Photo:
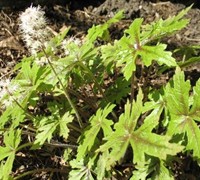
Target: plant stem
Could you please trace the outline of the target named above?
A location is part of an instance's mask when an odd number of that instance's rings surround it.
[[[43,145],[47,146],[56,147],[68,149],[67,148],[73,149],[77,149],[79,147],[76,145],[66,144],[62,143],[58,143],[52,142],[54,143],[46,143]]]
[[[76,117],[78,121],[80,127],[83,128],[83,124],[80,116],[76,107],[70,98],[69,94],[68,93],[67,88],[64,87],[64,85],[58,75],[49,58],[44,49],[43,47],[42,49],[47,59],[48,63],[50,66],[53,72],[57,78],[64,92],[65,96],[69,103],[71,107],[75,112]]]
[[[132,72],[131,81],[131,95],[130,99],[131,103],[132,103],[135,97],[134,98],[135,94],[135,89],[134,91],[135,83],[135,71]]]
[[[23,144],[16,149],[16,151],[18,151],[26,147],[34,145],[32,144],[34,143],[30,142],[28,143]]]
[[[37,131],[33,128],[26,125],[20,124],[18,125],[21,126],[21,127],[29,130],[33,132],[35,132]]]

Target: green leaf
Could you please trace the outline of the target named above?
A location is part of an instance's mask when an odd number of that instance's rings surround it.
[[[13,105],[9,106],[3,113],[0,117],[0,127],[4,128],[3,127],[7,124],[5,123],[9,123],[12,122],[12,128],[14,128],[18,126],[20,122],[23,122],[25,117],[25,113],[24,110],[22,110],[18,105],[17,107],[14,103]]]
[[[7,146],[3,147],[0,147],[0,161],[7,157],[7,160],[6,158],[5,163],[1,163],[1,169],[0,171],[2,172],[1,176],[3,180],[7,180],[12,170],[13,164],[15,158],[15,154],[18,146],[21,140],[21,130],[18,129],[18,130],[11,129],[5,133],[4,136],[4,144]]]
[[[72,160],[74,161],[70,161],[70,165],[71,165],[73,170],[70,171],[69,176],[69,180],[94,180],[93,176],[92,175],[90,167],[86,165],[84,165],[83,160],[78,161],[76,160]]]
[[[67,139],[69,134],[69,127],[68,129],[67,124],[73,121],[74,117],[70,115],[69,111],[68,113],[67,111],[59,121],[60,132],[60,136],[62,136]]]
[[[21,131],[19,129],[15,131],[11,129],[8,134],[7,132],[4,137],[4,142],[7,147],[13,147],[11,148],[16,149],[18,146],[21,140]]]
[[[193,66],[191,65],[195,65],[195,64],[200,62],[200,56],[196,57],[192,57],[188,59],[183,62],[178,62],[179,67],[183,68]]]
[[[200,158],[200,131],[198,126],[195,121],[196,120],[200,121],[199,120],[199,115],[200,107],[199,100],[200,96],[199,91],[199,80],[196,85],[193,89],[194,95],[190,97],[194,98],[193,99],[193,103],[191,105],[189,100],[190,96],[189,97],[191,86],[190,88],[190,83],[189,81],[185,81],[185,77],[183,72],[179,69],[177,68],[176,72],[173,78],[173,85],[168,84],[165,91],[166,101],[167,99],[167,107],[169,111],[170,115],[170,119],[168,128],[167,132],[169,135],[182,134],[182,133],[186,134],[186,150],[192,150],[193,152],[193,157],[196,158]]]
[[[46,140],[50,141],[53,135],[53,134],[57,127],[58,123],[59,122],[55,120],[51,120],[47,118],[45,118],[41,120],[46,122],[47,123],[43,126],[39,127],[38,132],[40,132],[36,135],[36,139],[34,143],[35,144],[43,145]]]
[[[160,180],[164,179],[168,180],[173,180],[172,172],[171,172],[166,168],[165,163],[165,162],[156,158],[151,158],[144,164],[137,165],[135,166],[136,170],[133,171],[133,175],[130,180],[151,180],[149,179],[156,180]]]
[[[199,79],[196,84],[196,85],[193,89],[193,101],[192,108],[191,108],[189,113],[192,118],[198,121],[200,121],[200,100],[199,102],[200,94],[200,79]]]
[[[186,123],[184,131],[185,130],[187,133],[188,142],[186,146],[186,150],[192,150],[193,152],[193,156],[194,158],[198,158],[199,160],[200,156],[200,131],[198,126],[193,119],[187,118],[189,119],[185,119],[184,122]]]
[[[190,83],[189,81],[185,81],[185,79],[184,72],[183,72],[178,68],[177,68],[175,76],[173,78],[173,87],[170,86],[170,84],[167,84],[166,91],[165,90],[166,95],[167,103],[169,111],[174,115],[186,115],[186,117],[189,113],[189,99]]]
[[[124,72],[124,76],[126,80],[129,80],[133,73],[134,72],[136,71],[136,63],[135,63],[137,55],[139,55],[135,52],[137,51],[133,52],[132,54],[126,54],[128,55],[123,58],[125,59],[121,59],[121,60],[117,62],[117,66],[118,66],[123,62],[121,61],[125,61],[125,65],[122,70]]]
[[[158,123],[149,123],[155,120],[158,122],[158,118],[152,118],[156,111],[153,111],[153,115],[148,116],[145,122],[141,127],[137,128],[137,122],[142,112],[142,101],[143,95],[140,89],[136,102],[133,101],[132,106],[128,101],[125,107],[125,112],[120,116],[119,121],[114,125],[115,131],[105,138],[107,142],[101,146],[97,152],[100,151],[105,152],[103,151],[111,150],[107,162],[107,168],[109,168],[124,156],[130,143],[134,153],[133,163],[138,163],[145,162],[145,156],[146,154],[157,157],[160,159],[166,159],[167,155],[174,155],[179,152],[184,148],[178,144],[169,143],[171,137],[167,136],[162,136],[151,132],[151,128]],[[157,112],[161,113],[160,108]],[[150,124],[150,128],[148,127]]]
[[[144,30],[141,35],[142,39],[142,41],[146,43],[153,40],[159,39],[167,35],[169,35],[175,32],[184,28],[189,22],[189,20],[187,19],[183,19],[183,16],[190,10],[192,6],[189,6],[189,7],[181,11],[178,15],[170,17],[167,19],[166,20],[160,19],[157,21],[150,24],[148,24],[144,26]]]
[[[105,175],[105,173],[107,162],[108,152],[103,152],[105,153],[102,153],[99,157],[97,164],[96,171],[97,175],[97,179],[100,180],[104,179]]]
[[[70,29],[70,27],[66,27],[68,28],[64,29],[64,31],[62,31],[62,32],[58,34],[52,39],[51,39],[50,43],[51,42],[57,46],[59,46],[63,41]]]
[[[126,80],[129,80],[132,75],[132,74],[136,69],[136,58],[138,57],[138,53],[137,50],[140,49],[141,46],[140,41],[140,28],[143,21],[143,19],[142,18],[139,18],[135,19],[128,29],[124,32],[128,34],[129,35],[125,35],[119,40],[118,45],[118,58],[116,59],[117,63],[117,66],[123,66],[125,62],[125,65],[122,70],[124,73],[124,78],[125,76]]]
[[[72,122],[73,118],[74,117],[70,115],[69,112],[66,112],[61,118],[60,116],[58,112],[58,111],[57,107],[53,107],[51,111],[52,111],[52,116],[46,117],[41,117],[40,123],[39,125],[38,132],[36,136],[36,141],[35,139],[34,146],[31,148],[36,148],[38,144],[39,146],[43,145],[46,140],[49,142],[52,138],[53,137],[53,133],[58,132],[55,130],[59,130],[59,135],[65,137],[66,139],[68,138],[69,130],[67,126],[68,123]]]
[[[171,67],[172,66],[177,66],[177,64],[175,60],[172,56],[171,52],[165,50],[167,45],[163,44],[158,44],[155,46],[151,46],[147,45],[148,41],[148,36],[147,38],[146,36],[144,40],[144,35],[141,35],[140,30],[141,32],[141,26],[143,19],[139,18],[135,19],[128,29],[126,30],[124,35],[119,41],[115,41],[113,46],[109,44],[104,46],[101,48],[102,52],[103,62],[107,65],[110,63],[116,62],[117,67],[122,67],[122,70],[127,81],[128,80],[129,80],[132,75],[133,72],[136,71],[136,66],[137,60],[138,60],[142,61],[144,65],[149,66],[151,65],[153,60],[157,62],[158,62],[159,66],[164,64]]]
[[[47,75],[50,71],[48,68],[42,67],[36,64],[35,62],[31,63],[31,61],[23,61],[23,62],[21,66],[21,70],[20,72],[15,79],[22,87],[30,88],[30,87],[34,88],[33,87],[37,88],[43,81]]]
[[[152,64],[152,60],[153,60],[157,61],[160,65],[165,64],[168,66],[177,66],[177,64],[175,60],[172,56],[172,53],[168,51],[165,51],[166,47],[166,45],[164,44],[159,44],[155,46],[142,46],[138,51],[138,53],[141,57],[143,61],[144,65],[148,66]]]
[[[152,133],[147,132],[143,131],[143,128],[141,127],[142,130],[138,129],[132,136],[130,142],[132,147],[134,151],[134,162],[144,162],[145,160],[145,154],[151,155],[152,156],[157,157],[164,160],[166,159],[167,155],[175,155],[179,152],[183,150],[183,147],[177,144],[170,143],[168,142],[172,139],[171,138],[170,136],[163,136]]]
[[[109,32],[108,29],[112,24],[117,22],[123,18],[123,11],[119,11],[115,16],[102,25],[98,25],[96,26],[92,25],[94,26],[88,30],[88,33],[86,37],[87,40],[92,43],[98,38],[102,38],[104,40],[109,40],[110,38]]]
[[[143,20],[142,18],[138,18],[134,20],[127,30],[125,30],[125,33],[129,34],[130,38],[130,40],[131,44],[132,44],[137,48],[140,44],[140,34],[141,28],[140,30]]]
[[[3,166],[3,178],[4,176],[3,180],[8,180],[8,178],[12,170],[13,164],[15,157],[15,153],[11,153],[13,154],[10,154],[5,163]]]
[[[142,130],[142,129],[147,132],[151,132],[153,129],[154,128],[159,124],[160,117],[162,112],[163,112],[164,107],[163,104],[158,105],[160,106],[155,107],[151,113],[145,118],[144,123],[140,128],[141,132]]]
[[[137,163],[135,166],[136,170],[134,170],[130,179],[131,180],[146,180],[148,175],[152,172],[152,168],[151,170],[150,166],[151,168],[150,163],[151,165],[150,161],[146,162],[145,164],[141,163],[138,167]]]
[[[100,130],[102,129],[104,134],[104,136],[106,136],[112,132],[111,125],[113,124],[112,120],[107,119],[108,114],[111,112],[115,105],[107,105],[103,110],[101,109],[97,110],[97,111],[96,115],[95,115],[90,118],[90,122],[91,124],[89,128],[85,131],[84,131],[83,135],[82,135],[84,139],[81,139],[82,142],[81,143],[79,146],[78,150],[77,159],[78,160],[82,159],[91,149],[94,145],[94,143]]]
[[[12,152],[13,151],[9,148],[11,147],[0,147],[0,161],[9,156]]]

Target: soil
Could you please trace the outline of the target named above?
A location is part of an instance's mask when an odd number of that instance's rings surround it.
[[[53,31],[58,32],[62,30],[65,27],[71,26],[69,34],[78,37],[84,36],[89,28],[94,24],[99,24],[107,20],[120,10],[123,9],[125,13],[125,18],[113,28],[112,37],[115,38],[119,38],[122,32],[135,18],[140,17],[144,18],[144,23],[148,23],[160,18],[166,19],[170,16],[175,15],[187,6],[194,3],[193,7],[186,16],[186,17],[190,19],[190,24],[181,31],[170,37],[164,40],[168,45],[169,49],[172,50],[178,47],[197,45],[200,45],[200,1],[190,0],[189,1],[175,0],[167,1],[151,0],[98,0],[88,1],[76,0],[64,5],[60,5],[44,6],[43,9],[45,10],[48,20],[49,26]],[[22,40],[18,26],[19,22],[18,19],[19,15],[26,7],[9,8],[9,7],[1,7],[0,16],[0,78],[13,76],[12,70],[16,63],[20,61],[25,56],[30,55]],[[59,156],[62,150],[48,149],[37,150],[32,155],[29,150],[17,154],[17,159],[14,170],[15,175],[21,173],[21,169],[26,168],[26,171],[40,167],[41,168],[47,168],[47,173],[42,172],[29,177],[31,179],[51,179],[49,171],[52,172],[52,168],[59,169],[53,173],[52,179],[64,179],[65,175],[64,172],[66,172]],[[200,169],[196,162],[192,161],[191,158],[187,158],[183,155],[179,155],[182,157],[182,162],[175,166],[174,172],[175,174],[175,179],[179,180],[186,179],[191,180],[200,179]],[[186,76],[194,82],[200,77],[200,66],[198,63],[186,69]],[[196,51],[196,56],[199,56],[200,52]],[[156,81],[163,81],[159,79]]]

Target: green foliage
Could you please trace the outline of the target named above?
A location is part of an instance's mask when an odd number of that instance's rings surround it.
[[[189,22],[189,20],[187,19],[183,19],[183,16],[191,9],[192,5],[187,8],[181,11],[178,15],[174,16],[171,17],[165,20],[161,19],[160,19],[157,21],[145,26],[144,29],[144,31],[142,33],[142,37],[148,41],[148,42],[155,39],[159,39],[163,37],[164,36],[169,35],[178,30],[180,30],[186,26]]]
[[[139,179],[144,180],[149,179],[148,176],[148,174],[152,173],[152,177],[150,179],[156,180],[157,179],[167,179],[172,180],[174,179],[172,175],[173,175],[172,172],[169,171],[169,169],[167,169],[165,164],[164,161],[152,158],[152,159],[147,161],[145,164],[138,166],[136,166],[137,170],[133,171],[133,177],[132,175],[131,180],[135,180]]]
[[[92,43],[98,39],[96,38],[101,38],[101,39],[109,41],[110,40],[110,36],[108,28],[114,23],[116,23],[120,21],[123,17],[123,11],[119,11],[115,16],[102,25],[98,25],[96,26],[92,25],[94,26],[88,30],[88,33],[86,39],[91,43]]]
[[[132,72],[136,70],[136,65],[138,60],[143,62],[142,63],[146,66],[150,66],[151,65],[153,60],[157,61],[160,65],[164,64],[168,66],[176,66],[177,64],[174,58],[171,56],[172,54],[171,52],[165,51],[167,45],[163,44],[158,44],[155,46],[151,45],[148,45],[148,41],[151,37],[151,35],[146,35],[140,33],[141,31],[141,27],[143,20],[142,18],[135,19],[128,29],[126,30],[124,35],[119,41],[115,41],[113,45],[106,45],[102,47],[102,53],[103,53],[102,57],[106,64],[111,63],[109,62],[115,61],[117,66],[124,66],[121,71],[125,74],[124,75],[127,80],[131,77],[132,73]],[[160,31],[160,27],[154,27],[152,25],[152,31],[156,28],[156,30]],[[186,20],[184,24],[181,20],[181,24],[185,26],[187,24]],[[172,20],[171,24],[175,23]],[[145,35],[145,39],[144,38]]]
[[[122,37],[117,40],[112,41],[109,30],[113,23],[118,23],[123,17],[122,10],[102,25],[93,26],[82,41],[72,38],[66,38],[69,28],[54,37],[46,48],[41,47],[41,52],[28,58],[24,58],[15,68],[17,74],[8,85],[1,87],[0,96],[1,111],[0,122],[1,134],[4,138],[0,150],[0,179],[13,178],[12,173],[17,151],[23,151],[25,147],[31,146],[32,152],[37,149],[45,147],[55,141],[62,141],[53,148],[59,147],[62,159],[69,167],[67,178],[79,180],[86,179],[109,179],[118,178],[118,174],[123,174],[123,170],[119,173],[116,167],[123,168],[124,163],[132,164],[129,170],[130,179],[134,180],[159,179],[173,179],[172,166],[172,161],[179,158],[176,154],[186,152],[191,154],[194,160],[200,161],[200,132],[198,124],[200,120],[200,79],[193,88],[188,79],[187,81],[182,68],[199,61],[197,50],[199,50],[198,46],[188,49],[178,49],[175,53],[189,52],[186,57],[185,61],[177,62],[176,57],[171,51],[167,51],[167,45],[161,42],[162,38],[172,34],[186,26],[190,22],[182,17],[192,8],[188,7],[177,15],[164,20],[160,19],[144,26],[142,17],[135,19],[125,31]],[[156,75],[164,69],[172,72],[176,66],[175,74],[171,80],[160,88],[155,88],[141,84],[141,80],[145,81],[147,76],[152,75],[147,70],[155,68]],[[96,45],[99,40],[103,41],[103,45]],[[63,146],[67,150],[60,150]],[[145,78],[142,72],[146,73]],[[67,148],[77,148],[76,150]]]
[[[109,105],[111,106],[106,106],[104,110],[99,109],[96,114],[96,115],[91,117],[89,121],[90,121],[91,124],[89,128],[84,132],[83,136],[84,140],[80,145],[78,149],[77,159],[80,160],[81,160],[83,156],[86,156],[88,152],[90,152],[100,130],[102,129],[103,131],[104,136],[106,136],[112,132],[112,130],[111,125],[113,124],[112,120],[110,120],[106,118],[110,112],[111,112],[114,107],[114,105]]]
[[[52,139],[54,131],[55,132],[58,128],[59,130],[59,135],[62,136],[67,139],[68,138],[69,130],[67,126],[67,124],[72,122],[73,118],[74,117],[70,115],[69,112],[66,112],[62,117],[58,117],[57,113],[56,111],[54,115],[47,118],[48,117],[42,117],[40,120],[38,131],[38,133],[36,136],[36,141],[33,143],[36,144],[43,145],[46,140],[48,140],[48,142]]]
[[[93,176],[92,175],[91,169],[90,168],[92,167],[88,166],[85,166],[83,162],[83,160],[79,162],[75,161],[77,160],[72,160],[70,164],[71,164],[72,168],[76,168],[76,169],[70,172],[69,176],[69,180],[72,180],[77,179],[77,180],[81,179],[94,180]]]
[[[200,93],[200,81],[198,80],[195,87],[193,89],[193,94],[191,97],[191,101],[190,98],[189,93],[191,89],[191,86],[189,80],[185,81],[185,77],[183,72],[179,69],[177,69],[175,74],[173,78],[173,85],[168,84],[166,87],[166,92],[165,94],[168,101],[167,102],[167,107],[169,111],[170,115],[170,120],[167,134],[168,133],[169,135],[182,134],[182,133],[186,134],[185,140],[186,142],[186,150],[192,150],[193,152],[193,157],[199,159],[200,157],[200,149],[199,151],[200,143],[200,131],[198,125],[195,121],[199,122],[200,120],[199,116],[200,114],[200,105],[199,101]]]
[[[15,154],[19,145],[19,144],[21,140],[21,130],[19,130],[19,129],[15,131],[12,129],[9,130],[11,131],[7,131],[4,135],[4,142],[5,146],[3,148],[1,145],[0,150],[0,159],[1,163],[0,174],[0,178],[3,180],[7,180],[12,170],[13,163],[15,158]],[[7,158],[6,160],[4,159]],[[6,161],[3,161],[4,160]]]
[[[143,96],[140,90],[135,103],[134,101],[131,105],[128,101],[125,107],[125,111],[119,118],[119,122],[116,123],[114,127],[115,131],[106,138],[107,142],[100,147],[100,151],[103,151],[111,149],[108,159],[107,164],[108,167],[118,160],[124,156],[129,144],[131,144],[134,153],[134,157],[133,162],[136,163],[141,163],[145,162],[145,154],[157,157],[160,159],[166,159],[167,155],[174,155],[179,152],[184,148],[176,144],[169,143],[170,137],[166,136],[161,136],[151,132],[153,128],[152,123],[156,121],[155,115],[159,112],[151,114],[144,120],[144,124],[137,129],[137,122],[142,112],[142,100]]]

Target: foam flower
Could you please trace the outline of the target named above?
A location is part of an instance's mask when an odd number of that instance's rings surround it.
[[[21,13],[19,19],[20,19],[20,23],[19,26],[22,33],[23,38],[26,43],[27,46],[32,54],[36,54],[41,48],[45,46],[45,45],[49,40],[51,35],[50,32],[47,27],[47,22],[45,17],[45,13],[41,8],[40,6],[34,7],[30,6],[32,7],[27,8],[24,12]]]
[[[1,105],[4,105],[0,107],[3,108],[10,106],[11,104],[12,106],[13,100],[12,95],[16,93],[18,90],[19,92],[20,87],[19,89],[19,84],[15,83],[11,83],[10,79],[1,79],[0,82],[0,99]]]
[[[62,47],[64,50],[64,52],[66,56],[71,55],[75,55],[76,57],[77,49],[78,48],[82,45],[82,41],[80,39],[73,37],[72,37],[65,39],[62,43]]]

